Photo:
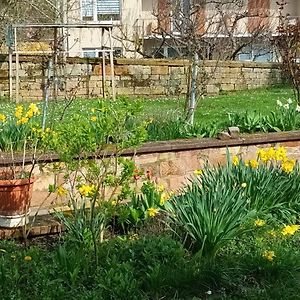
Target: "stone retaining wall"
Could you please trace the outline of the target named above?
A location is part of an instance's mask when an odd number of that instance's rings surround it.
[[[188,88],[188,80],[190,72],[190,62],[185,60],[142,59],[115,59],[114,74],[117,95],[150,96],[154,97],[161,96],[179,96],[186,93]],[[268,63],[242,62],[232,61],[227,62],[207,61],[199,74],[199,82],[203,82],[204,77],[206,85],[205,89],[207,94],[217,94],[222,91],[232,91],[258,88],[282,83],[281,71],[278,64]],[[102,96],[103,91],[102,74],[102,60],[87,58],[69,58],[66,64],[57,65],[57,96],[74,95],[85,98]],[[19,74],[20,78],[20,99],[25,101],[40,100],[43,96],[44,87],[46,82],[47,57],[20,56]],[[3,54],[0,58],[0,96],[9,96],[9,80],[8,57]],[[112,93],[110,79],[111,69],[108,61],[105,69],[106,79],[104,86],[105,92],[108,96]],[[16,74],[14,62],[13,73],[14,79]],[[15,91],[15,79],[13,81],[13,91]],[[52,84],[52,95],[54,93]]]
[[[157,182],[165,185],[170,190],[175,190],[181,188],[193,174],[194,170],[203,168],[207,161],[213,165],[226,163],[227,150],[232,155],[240,155],[245,159],[251,159],[256,158],[256,153],[258,149],[272,146],[284,146],[291,157],[300,160],[300,131],[290,132],[244,135],[237,139],[224,140],[212,139],[194,139],[147,143],[135,151],[129,150],[124,152],[124,156],[133,158],[139,168],[151,171]],[[36,181],[34,185],[34,190],[32,204],[32,210],[35,211],[40,205],[43,209],[66,204],[66,199],[59,199],[52,196],[48,198],[48,186],[59,180],[51,171],[51,167],[54,161],[57,161],[57,157],[51,155],[47,157],[41,157],[43,168],[37,167],[34,171]]]

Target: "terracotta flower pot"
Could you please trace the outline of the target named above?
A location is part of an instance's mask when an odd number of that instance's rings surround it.
[[[32,194],[34,179],[30,178],[31,179],[22,179],[0,180],[0,227],[17,227],[22,226],[28,223],[28,218],[29,210]]]

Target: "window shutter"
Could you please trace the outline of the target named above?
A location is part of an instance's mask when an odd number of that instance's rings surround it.
[[[161,31],[170,32],[171,28],[171,2],[168,0],[158,0],[158,21],[159,27]]]
[[[265,28],[268,26],[269,22],[268,15],[269,17],[270,4],[270,0],[248,0],[248,11],[249,15],[248,20],[248,31],[251,33],[260,28]]]
[[[196,10],[196,21],[195,19],[196,32],[197,34],[202,35],[205,33],[206,29],[206,12],[205,1],[201,0],[194,0],[194,6]]]

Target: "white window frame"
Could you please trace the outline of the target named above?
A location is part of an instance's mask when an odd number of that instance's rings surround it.
[[[80,17],[82,21],[91,22],[95,23],[96,22],[100,22],[98,23],[105,22],[110,21],[108,20],[98,20],[97,2],[97,0],[92,0],[92,4],[93,14],[92,20],[84,20],[83,9],[83,0],[80,0]],[[112,22],[115,23],[120,23],[122,15],[122,2],[123,1],[119,0],[119,15],[118,19],[112,19]]]

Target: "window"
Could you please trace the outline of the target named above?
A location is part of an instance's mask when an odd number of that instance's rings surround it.
[[[81,6],[82,20],[85,21],[93,21],[114,20],[119,20],[120,18],[120,0],[81,0]]]
[[[251,47],[251,46],[246,47],[239,53],[238,58],[241,61],[248,61],[265,62],[269,62],[273,61],[273,53],[272,49],[269,49],[265,47],[262,45],[255,45]]]
[[[102,48],[83,48],[82,51],[82,56],[87,58],[91,58],[102,57],[103,50],[100,49]],[[114,57],[122,57],[123,55],[123,49],[119,47],[114,47]],[[109,58],[109,49],[107,48],[105,52],[105,57],[108,58]]]

